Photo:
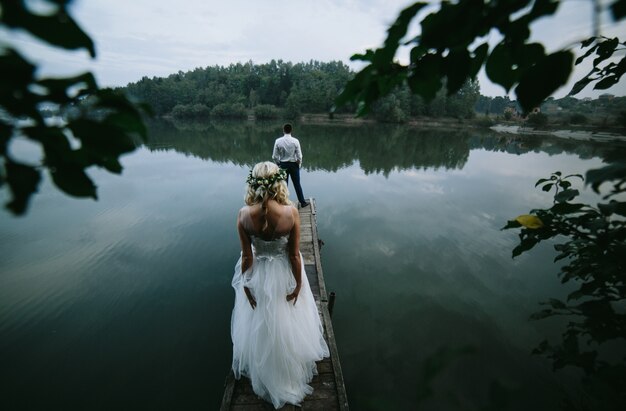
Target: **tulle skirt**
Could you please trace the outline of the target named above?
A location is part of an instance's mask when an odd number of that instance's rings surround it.
[[[231,333],[233,344],[233,357],[232,368],[237,380],[242,375],[249,378],[255,393],[269,402],[277,409],[288,403],[299,405],[306,395],[311,394],[313,390],[308,384],[317,372],[315,362],[329,356],[328,347],[323,337],[323,329],[303,265],[302,272],[301,290],[296,303],[286,301],[286,297],[297,286],[286,254],[278,257],[255,257],[252,267],[245,273],[241,274],[241,257],[237,263],[232,283],[236,295],[231,324]],[[251,308],[244,291],[244,285],[250,289],[257,302],[256,310]]]

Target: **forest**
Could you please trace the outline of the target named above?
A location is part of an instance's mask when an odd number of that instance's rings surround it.
[[[133,98],[149,104],[157,116],[171,115],[176,118],[201,118],[206,117],[229,118],[245,118],[250,111],[257,118],[294,118],[303,113],[328,113],[334,107],[336,96],[355,73],[342,61],[295,63],[273,60],[264,64],[256,64],[252,62],[232,64],[227,67],[211,66],[184,72],[180,71],[165,78],[157,77],[144,77],[137,82],[128,84],[123,90]],[[390,95],[380,100],[369,113],[375,119],[386,122],[401,122],[416,116],[444,116],[469,118],[474,116],[473,108],[479,96],[479,86],[477,81],[468,81],[460,91],[447,97],[444,90],[428,105],[421,97],[412,95],[407,88],[400,88]],[[338,108],[337,113],[354,113],[355,106],[348,104]]]
[[[181,71],[166,77],[146,77],[121,89],[134,99],[148,103],[157,116],[169,116],[179,119],[228,118],[246,118],[252,113],[256,119],[294,119],[304,113],[328,113],[333,109],[336,98],[348,80],[352,79],[355,73],[341,61],[322,62],[313,60],[296,64],[273,59],[270,63],[256,64],[251,61],[223,66],[210,66],[185,72]],[[509,121],[511,113],[522,112],[517,103],[506,96],[492,97],[481,95],[478,80],[467,80],[458,91],[449,96],[443,87],[431,102],[426,103],[422,97],[411,92],[407,85],[400,86],[371,106],[368,116],[380,122],[400,123],[416,117],[445,117],[463,119],[474,118],[476,114],[498,116]],[[549,98],[541,107],[541,111],[554,119],[561,116],[560,123],[583,125],[594,124],[626,126],[626,97],[604,98],[594,100],[565,97],[560,99]],[[337,113],[354,113],[357,109],[352,103],[337,108]]]

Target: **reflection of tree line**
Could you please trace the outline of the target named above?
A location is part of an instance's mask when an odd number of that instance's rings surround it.
[[[607,160],[613,157],[625,155],[626,147],[593,142],[572,141],[552,137],[520,136],[505,135],[484,131],[425,129],[380,124],[354,125],[309,125],[296,125],[294,133],[300,140],[304,156],[304,167],[309,170],[337,171],[358,161],[365,173],[381,173],[385,175],[395,169],[428,168],[463,169],[471,149],[480,149],[518,154],[529,152],[544,152],[550,155],[564,153],[575,154],[582,158],[600,157]],[[158,122],[151,125],[147,147],[151,150],[173,150],[208,160],[250,166],[260,161],[270,160],[274,139],[281,135],[281,123],[228,122],[224,123],[178,123]]]

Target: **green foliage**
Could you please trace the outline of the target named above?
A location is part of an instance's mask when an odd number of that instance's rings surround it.
[[[1,19],[2,24],[10,29],[24,29],[39,39],[54,46],[70,50],[85,49],[90,53],[91,57],[96,57],[95,48],[91,39],[78,25],[69,14],[67,8],[71,0],[46,0],[52,5],[56,6],[53,12],[46,15],[42,15],[33,13],[29,10],[25,1],[17,0],[2,0],[0,3],[2,12]]]
[[[407,85],[399,86],[389,94],[373,104],[371,110],[371,114],[378,122],[401,123],[407,120],[411,116],[450,117],[464,119],[469,119],[475,117],[475,112],[474,108],[480,96],[479,91],[479,86],[477,81],[467,81],[460,90],[450,96],[446,95],[443,91],[438,92],[436,97],[431,102],[427,103],[419,96],[412,95]]]
[[[588,122],[588,118],[584,115],[580,113],[574,113],[574,114],[570,116],[569,121],[570,124],[578,125],[582,125],[587,123]]]
[[[241,103],[230,104],[226,103],[222,103],[215,106],[211,111],[211,116],[219,118],[240,118],[247,118],[247,111],[244,105]]]
[[[553,344],[543,341],[533,353],[546,355],[552,360],[555,369],[572,366],[581,368],[589,381],[601,382],[603,388],[602,397],[609,396],[617,404],[623,404],[626,398],[623,388],[626,378],[626,359],[611,354],[611,350],[607,348],[609,343],[623,343],[626,338],[626,316],[620,308],[626,298],[626,212],[624,197],[626,191],[626,163],[618,162],[586,173],[586,183],[599,193],[601,183],[610,183],[611,189],[595,207],[575,201],[580,192],[572,186],[575,178],[583,179],[581,175],[571,175],[563,176],[561,172],[555,172],[549,178],[541,179],[536,183],[544,192],[554,191],[553,204],[550,208],[530,211],[544,223],[540,228],[521,228],[520,243],[513,251],[513,258],[529,250],[542,241],[557,239],[555,261],[564,261],[559,274],[562,282],[574,284],[576,289],[569,293],[566,301],[552,299],[544,303],[546,308],[532,315],[532,319],[541,319],[557,315],[568,316],[570,320],[560,343]],[[504,229],[517,228],[521,225],[515,220],[508,222]],[[586,340],[583,350],[580,343]]]
[[[548,116],[540,112],[536,113],[533,113],[529,114],[526,123],[531,126],[536,127],[543,127],[547,125],[548,121]]]
[[[570,95],[574,95],[580,92],[589,84],[595,82],[594,89],[602,90],[607,89],[618,83],[621,77],[626,71],[626,57],[623,57],[618,63],[607,61],[617,52],[626,50],[626,42],[620,42],[618,38],[592,37],[581,43],[581,49],[587,48],[586,52],[576,60],[576,64],[579,64],[586,59],[590,57],[595,53],[596,56],[593,61],[593,68],[587,75],[576,83],[570,92]]]
[[[390,94],[376,102],[372,111],[375,118],[380,122],[395,123],[402,123],[406,121],[408,116],[406,112],[403,108],[404,105],[401,98],[394,94]]]
[[[350,80],[337,100],[338,107],[351,101],[359,106],[358,115],[365,114],[376,100],[390,93],[401,84],[407,84],[413,92],[428,102],[436,98],[439,90],[445,87],[449,96],[460,89],[467,79],[474,79],[483,65],[490,80],[502,86],[507,92],[514,88],[519,104],[526,113],[530,111],[567,82],[573,69],[574,53],[566,48],[547,55],[542,44],[530,42],[532,23],[543,17],[553,15],[561,2],[557,0],[484,1],[460,0],[456,2],[442,2],[437,10],[420,19],[420,35],[407,41],[404,39],[409,25],[427,4],[418,2],[404,9],[388,30],[386,39],[380,48],[353,55],[352,60],[364,61],[367,65]],[[626,56],[618,63],[609,63],[600,69],[599,64],[610,58],[618,45],[617,39],[594,39],[583,42],[583,48],[596,42],[587,55],[596,50],[597,57],[594,61],[594,70],[574,87],[571,94],[575,94],[591,81],[597,81],[596,88],[603,89],[615,84],[626,69]],[[400,46],[410,46],[410,64],[403,65],[393,61]],[[485,37],[493,30],[497,30],[503,39],[490,51]],[[625,0],[619,0],[612,5],[613,16],[616,20],[624,17]]]
[[[353,74],[348,66],[339,61],[327,62],[312,61],[294,64],[280,60],[273,60],[265,64],[255,64],[251,62],[234,64],[225,67],[217,66],[196,69],[192,71],[176,73],[164,78],[143,78],[138,82],[129,84],[125,89],[130,95],[150,103],[159,115],[169,114],[176,105],[203,104],[212,109],[219,104],[228,104],[241,103],[250,108],[260,105],[271,105],[286,109],[289,104],[292,114],[299,110],[311,113],[323,113],[328,112],[340,90]],[[343,109],[348,113],[352,108],[348,106]]]
[[[487,115],[476,118],[473,123],[480,127],[486,128],[490,128],[491,127],[495,124],[493,120],[488,116],[485,116]]]
[[[290,94],[286,101],[285,110],[285,118],[288,119],[294,120],[298,118],[302,112],[302,104],[298,95],[299,94],[295,93]]]
[[[187,105],[179,104],[172,109],[171,115],[175,118],[180,119],[200,119],[210,117],[211,111],[206,105],[200,104],[191,104]]]
[[[274,119],[279,118],[281,114],[279,109],[272,105],[267,105],[263,104],[261,105],[257,105],[254,109],[254,114],[256,119]]]
[[[0,110],[2,114],[0,125],[0,187],[8,186],[12,197],[6,207],[18,216],[25,213],[32,194],[36,192],[41,179],[41,173],[47,171],[56,187],[71,196],[97,198],[96,187],[86,172],[89,167],[97,166],[114,173],[120,173],[122,168],[118,157],[135,149],[135,136],[146,139],[146,129],[139,111],[123,94],[112,90],[100,89],[91,73],[84,73],[73,77],[61,78],[39,78],[36,74],[37,67],[8,44],[3,44],[0,53]],[[0,25],[1,29],[23,29],[51,45],[70,50],[85,49],[94,57],[95,53],[93,42],[71,17],[67,8],[69,1],[59,0],[47,0],[53,11],[45,15],[34,14],[24,1],[0,0],[1,14]],[[41,146],[44,157],[40,164],[32,165],[20,160],[9,149],[11,140],[20,138],[27,139]],[[63,120],[55,122],[47,122],[43,116],[51,111],[48,107],[54,107],[53,111],[63,115]]]

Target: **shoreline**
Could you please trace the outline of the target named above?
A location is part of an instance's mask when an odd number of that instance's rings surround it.
[[[543,130],[538,130],[533,128],[516,125],[497,124],[489,128],[492,130],[504,134],[527,135],[547,135],[559,138],[572,140],[587,141],[610,142],[617,141],[626,142],[626,135],[610,132],[603,130],[569,130],[565,129]]]
[[[431,128],[487,130],[503,134],[524,135],[543,135],[572,140],[609,142],[614,141],[626,142],[626,129],[614,128],[595,128],[587,126],[582,129],[553,128],[537,129],[518,124],[504,123],[495,121],[491,124],[479,124],[480,118],[468,119],[440,118],[423,117],[411,119],[403,123],[385,123],[369,118],[358,118],[351,114],[335,114],[331,119],[328,114],[318,113],[308,113],[300,116],[292,121],[296,123],[318,125],[331,125],[348,127],[366,125],[381,125],[416,128],[420,127]],[[253,123],[284,122],[290,120],[278,119],[265,119],[257,120],[252,114],[245,119],[208,119],[187,120],[177,119],[170,116],[160,117],[171,122],[178,122],[203,123],[213,121],[241,121]]]

